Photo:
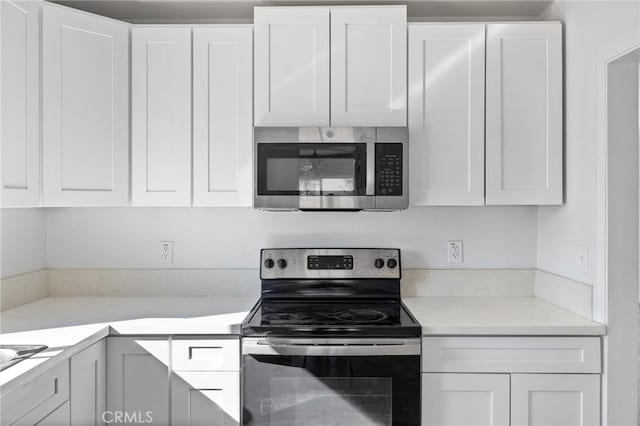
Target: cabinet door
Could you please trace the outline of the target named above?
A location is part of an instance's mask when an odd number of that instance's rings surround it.
[[[201,425],[230,426],[239,424],[240,414],[240,372],[185,372],[177,371],[172,374],[172,383],[171,387],[172,395],[171,403],[172,411],[172,424],[176,425],[193,426]]]
[[[552,374],[513,374],[511,378],[511,426],[595,426],[600,424],[600,375]]]
[[[406,126],[407,118],[407,41],[406,6],[386,6],[384,7],[337,7],[331,9],[331,126]]]
[[[47,4],[43,7],[43,80],[43,135],[44,205],[49,206],[105,206],[124,205],[128,204],[129,163],[129,26],[124,23],[59,6]]]
[[[487,29],[486,104],[486,204],[562,204],[563,173],[562,168],[563,142],[562,75],[562,29],[560,23],[512,23],[508,24],[490,24]]]
[[[71,358],[70,383],[71,425],[104,425],[102,417],[106,407],[106,339],[99,341]]]
[[[55,411],[59,407],[69,400],[69,360],[61,362],[35,378],[6,395],[1,395],[0,404],[0,425],[21,425],[28,426],[36,424]],[[62,424],[68,424],[69,415],[67,406],[66,421]],[[64,414],[59,412],[56,416]]]
[[[45,417],[34,423],[38,426],[50,426],[77,425],[82,424],[72,422],[70,418],[70,403],[71,402],[67,401]],[[89,423],[81,423],[87,426]]]
[[[410,201],[412,205],[484,205],[484,122],[485,24],[458,25],[454,24],[411,24],[409,28],[409,85],[412,89],[409,96],[410,168]]]
[[[422,374],[422,426],[509,426],[509,374],[450,374],[436,373],[436,374]]]
[[[38,206],[40,199],[40,96],[39,47],[40,25],[39,18],[41,3],[36,1],[15,1],[7,0],[0,2],[0,78],[1,108],[2,171],[0,177],[2,206]]]
[[[255,51],[255,126],[329,126],[329,7],[256,7],[254,11]]]
[[[169,344],[167,340],[155,339],[141,339],[121,337],[109,337],[107,343],[107,410],[131,413],[141,416],[148,424],[165,425],[169,423]]]
[[[194,108],[193,115],[194,137],[194,205],[227,207],[242,206],[252,207],[253,189],[253,173],[252,80],[252,26],[220,26],[193,28],[193,94]]]
[[[131,75],[132,105],[132,205],[190,206],[191,202],[191,29],[176,27],[138,27],[132,29]]]

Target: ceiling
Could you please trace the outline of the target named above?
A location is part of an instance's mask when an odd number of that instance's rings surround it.
[[[405,0],[331,0],[327,1],[309,0],[53,0],[54,2],[116,19],[134,22],[173,22],[177,23],[199,21],[203,22],[230,21],[251,21],[253,17],[253,6],[282,5],[334,5],[357,4],[406,4],[409,20],[426,20],[450,17],[455,18],[497,18],[522,17],[537,18],[553,0]]]

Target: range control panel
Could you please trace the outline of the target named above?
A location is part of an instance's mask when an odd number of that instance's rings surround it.
[[[370,278],[400,279],[401,274],[399,249],[363,249],[357,248],[349,249],[308,248],[310,249],[263,249],[261,253],[261,279],[337,279]]]
[[[403,178],[403,167],[402,163],[403,155],[403,147],[401,143],[377,143],[375,146],[375,194],[385,196],[400,196],[403,192],[402,182]]]
[[[332,255],[309,255],[307,258],[307,269],[312,270],[336,270],[345,269],[349,270],[353,269],[353,256],[349,255],[336,256]]]

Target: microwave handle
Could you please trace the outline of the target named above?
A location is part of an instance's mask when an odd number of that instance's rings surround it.
[[[375,182],[376,178],[375,173],[375,142],[367,142],[366,151],[366,189],[365,196],[375,196]]]

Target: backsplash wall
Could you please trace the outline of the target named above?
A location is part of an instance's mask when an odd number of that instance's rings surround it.
[[[46,210],[38,208],[2,208],[0,212],[0,248],[0,278],[9,277],[46,268],[46,248],[45,244],[46,232]]]
[[[537,211],[535,207],[412,208],[399,212],[353,213],[267,212],[244,208],[127,208],[47,208],[46,254],[48,268],[257,268],[259,248],[274,246],[351,246],[362,247],[383,246],[398,247],[403,250],[403,266],[409,268],[536,268]],[[463,240],[464,263],[459,265],[447,263],[447,240]],[[160,242],[164,240],[174,241],[174,264],[161,264],[160,259]]]

